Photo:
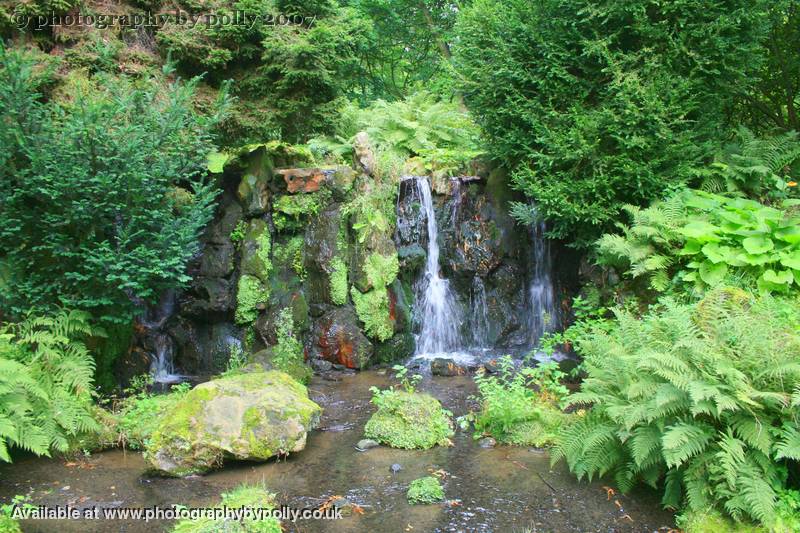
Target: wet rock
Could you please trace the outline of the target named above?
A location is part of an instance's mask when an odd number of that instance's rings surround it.
[[[285,181],[288,192],[293,194],[299,192],[309,193],[318,191],[320,187],[326,180],[326,174],[321,168],[294,168],[292,169],[285,169],[277,170],[276,174],[280,175]]]
[[[114,361],[114,375],[117,383],[124,388],[128,387],[134,377],[150,372],[151,359],[147,352],[140,347],[133,347]]]
[[[300,451],[306,446],[307,432],[318,424],[322,408],[309,399],[306,388],[282,372],[271,371],[231,376],[210,381],[197,386],[178,402],[156,430],[147,446],[145,457],[157,472],[173,476],[183,476],[206,472],[221,465],[226,458],[261,461],[277,455]]]
[[[402,466],[400,464],[396,463],[395,463],[390,466],[390,472],[394,474],[395,474],[401,471],[402,470]]]
[[[375,359],[377,363],[390,364],[407,359],[414,353],[415,343],[413,335],[409,332],[402,332],[396,334],[388,340],[375,345]]]
[[[270,172],[265,169],[259,169],[254,172],[247,172],[242,178],[237,189],[237,196],[240,202],[244,207],[245,213],[249,216],[257,216],[265,213],[269,206],[270,192],[269,184],[271,177]]]
[[[360,439],[356,445],[356,449],[359,451],[365,451],[372,448],[380,446],[380,445],[377,441],[370,439]]]
[[[327,184],[329,188],[333,193],[334,200],[338,202],[342,202],[349,199],[349,194],[352,190],[356,175],[354,170],[347,166],[339,166],[332,170],[327,171]]]
[[[398,255],[400,262],[401,268],[405,269],[418,270],[424,266],[427,256],[426,251],[417,243],[405,246],[398,247]]]
[[[192,320],[186,317],[178,317],[169,325],[168,332],[175,345],[175,356],[174,361],[180,370],[191,375],[206,374],[224,370],[230,357],[231,351],[235,346],[240,346],[240,333],[236,327],[227,322],[220,322],[208,323]]]
[[[360,330],[358,319],[352,307],[348,306],[335,307],[315,321],[312,331],[311,352],[318,357],[343,366],[354,369],[362,369],[368,366],[374,351],[373,345]]]
[[[485,362],[483,366],[486,372],[490,374],[495,374],[499,372],[499,366],[498,361],[493,359]]]
[[[235,284],[224,278],[195,277],[192,281],[189,288],[181,297],[181,312],[186,315],[198,317],[205,317],[210,314],[216,313],[225,314],[233,310],[235,303]]]
[[[310,364],[315,372],[320,373],[327,372],[331,370],[333,366],[331,362],[323,359],[312,359]]]
[[[224,244],[230,243],[230,236],[243,216],[243,210],[231,193],[224,192],[220,198],[220,202],[215,213],[215,217],[209,225],[202,239],[205,243]]]
[[[332,204],[311,220],[304,237],[305,250],[304,255],[304,266],[307,274],[305,282],[305,288],[308,301],[311,306],[318,304],[333,304],[330,288],[330,275],[334,270],[331,263],[338,252],[338,240],[340,224],[340,210],[338,205]]]
[[[277,343],[277,336],[276,329],[279,317],[283,309],[289,307],[292,313],[293,332],[298,333],[303,333],[309,330],[310,324],[308,315],[309,311],[305,298],[300,290],[287,293],[282,291],[277,294],[271,295],[270,302],[270,306],[266,309],[264,313],[260,314],[254,325],[257,334],[265,345],[273,345]]]
[[[431,374],[438,376],[444,376],[449,377],[468,374],[468,367],[457,364],[453,359],[447,358],[435,358],[431,363]]]
[[[491,448],[496,446],[497,442],[494,438],[490,437],[484,437],[479,440],[478,443],[481,448]]]
[[[365,174],[370,175],[376,170],[376,160],[369,136],[366,132],[363,131],[356,134],[353,145],[355,156],[355,160]]]
[[[233,273],[234,269],[234,263],[235,249],[232,243],[228,242],[221,244],[209,243],[203,249],[202,257],[199,272],[201,276],[213,278],[216,277],[226,277]]]

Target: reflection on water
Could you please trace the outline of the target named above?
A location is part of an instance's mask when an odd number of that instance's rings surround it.
[[[346,377],[338,384],[315,378],[309,388],[313,398],[326,408],[319,429],[310,434],[307,449],[285,460],[262,464],[238,463],[206,476],[183,479],[152,478],[144,475],[146,464],[138,453],[114,451],[92,455],[82,466],[66,466],[64,461],[21,457],[14,465],[0,465],[0,502],[30,492],[34,504],[86,506],[167,506],[177,503],[189,506],[207,506],[218,502],[219,494],[245,481],[262,482],[279,494],[280,502],[296,508],[315,508],[332,495],[342,495],[365,511],[334,522],[304,521],[284,526],[288,532],[435,532],[478,531],[510,533],[526,530],[541,532],[630,532],[653,531],[672,524],[672,516],[659,509],[657,496],[643,491],[626,497],[608,496],[601,483],[578,483],[561,465],[551,470],[547,453],[537,449],[504,447],[482,449],[469,433],[457,432],[453,447],[419,451],[406,451],[380,447],[361,453],[353,447],[362,436],[361,429],[371,413],[369,386],[388,386],[389,379],[374,370]],[[131,522],[25,522],[25,532],[148,532],[168,529],[169,523],[151,524]],[[438,398],[457,416],[466,413],[475,390],[469,377],[427,378],[421,386]],[[408,506],[404,495],[408,485],[414,479],[440,469],[448,473],[443,483],[449,503],[426,506]],[[389,468],[395,462],[403,466],[401,471],[393,475]]]

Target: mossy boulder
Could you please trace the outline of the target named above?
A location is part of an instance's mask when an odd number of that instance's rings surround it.
[[[428,476],[412,481],[407,492],[407,498],[410,504],[429,504],[443,501],[445,498],[445,493],[438,478],[432,476]]]
[[[210,381],[197,386],[178,402],[157,428],[147,446],[146,457],[156,472],[174,476],[183,476],[206,472],[222,463],[225,458],[261,461],[277,455],[300,451],[305,447],[307,432],[317,425],[322,409],[307,397],[307,388],[283,372],[267,371],[230,376]]]
[[[450,413],[443,409],[439,401],[428,394],[395,390],[378,391],[372,401],[378,406],[378,411],[372,415],[365,427],[365,437],[395,448],[414,449],[427,449],[436,445],[447,446],[452,444],[450,440],[454,433]]]

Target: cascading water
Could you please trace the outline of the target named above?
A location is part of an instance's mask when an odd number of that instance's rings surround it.
[[[157,307],[149,309],[142,324],[147,330],[147,334],[152,350],[151,372],[156,383],[168,384],[182,381],[184,377],[175,373],[173,359],[175,349],[174,342],[170,336],[162,330],[169,318],[174,314],[176,297],[174,291],[165,291],[162,296]]]
[[[473,279],[471,298],[471,304],[472,308],[470,321],[473,337],[473,347],[477,349],[485,349],[489,344],[488,338],[489,334],[489,320],[485,286],[483,280],[476,275]]]
[[[461,324],[461,315],[459,307],[451,290],[449,281],[440,276],[438,232],[430,184],[426,177],[413,177],[415,189],[426,219],[427,233],[427,259],[423,276],[416,282],[417,315],[421,323],[421,330],[416,342],[416,355],[441,354],[457,350],[461,344],[459,331]]]
[[[555,292],[551,277],[551,270],[552,266],[549,243],[544,235],[546,229],[544,222],[539,222],[532,228],[532,260],[534,265],[529,290],[530,324],[531,346],[538,346],[540,340],[545,332],[553,331],[558,325],[558,316],[555,301]]]

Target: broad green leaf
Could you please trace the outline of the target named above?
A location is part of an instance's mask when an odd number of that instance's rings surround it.
[[[736,258],[737,261],[743,263],[747,265],[756,266],[764,265],[773,261],[773,256],[769,254],[756,254],[740,253]]]
[[[705,261],[699,268],[699,274],[702,281],[711,286],[716,285],[722,281],[728,272],[728,266],[724,263],[715,264],[709,261]]]
[[[696,240],[692,239],[688,239],[683,248],[679,252],[680,255],[694,255],[700,252],[702,247],[702,243],[701,243]]]
[[[775,233],[775,237],[785,242],[792,244],[800,244],[800,222],[799,224],[777,230]]]
[[[690,223],[680,229],[680,233],[689,238],[695,239],[701,242],[710,242],[719,241],[720,237],[716,234],[720,229],[719,227],[704,221],[695,221]]]
[[[774,245],[771,239],[764,237],[758,237],[754,236],[745,238],[742,243],[743,246],[748,253],[756,255],[765,253],[773,249]]]
[[[771,269],[767,269],[757,281],[758,288],[761,292],[784,291],[791,285],[794,280],[794,277],[791,271],[782,271],[776,272]]]
[[[762,274],[762,278],[766,281],[771,283],[780,284],[791,284],[794,280],[794,278],[791,271],[787,270],[782,270],[777,272],[771,269],[768,269]]]
[[[223,152],[215,152],[210,153],[207,157],[208,161],[207,166],[208,170],[212,173],[222,173],[224,169],[225,164],[231,159],[231,155]]]
[[[784,255],[780,260],[781,265],[796,270],[800,270],[800,250],[794,250],[792,253]]]
[[[714,264],[724,262],[729,263],[733,255],[733,249],[727,246],[722,246],[717,243],[709,243],[704,245],[702,249],[703,254]]]

